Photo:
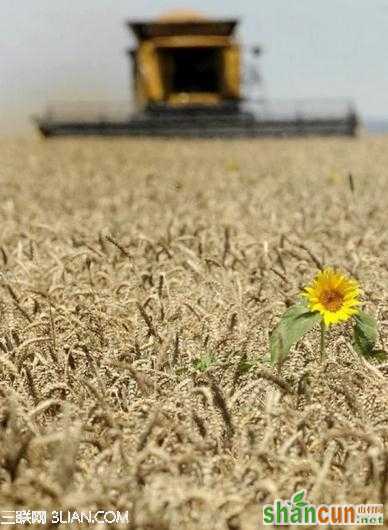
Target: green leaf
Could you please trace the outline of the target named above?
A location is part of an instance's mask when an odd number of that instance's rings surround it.
[[[376,361],[380,362],[384,362],[388,360],[388,352],[387,352],[383,350],[374,350],[374,349],[368,354],[364,354],[364,357],[369,361],[375,360]]]
[[[354,336],[354,340],[353,344],[356,351],[361,355],[367,357],[373,356],[375,344],[378,336],[377,329],[377,322],[375,318],[361,311],[355,316]]]
[[[278,325],[272,332],[270,336],[270,342],[271,360],[272,364],[282,363],[287,356],[291,347],[308,331],[317,323],[321,321],[321,315],[317,312],[311,312],[303,304],[297,304],[288,308],[283,315]]]
[[[372,353],[373,358],[379,361],[380,362],[384,362],[388,360],[388,352],[384,350],[373,350]]]
[[[240,374],[245,374],[249,372],[255,365],[256,364],[247,360],[241,360],[238,365],[238,370]]]
[[[305,502],[304,500],[305,490],[300,490],[293,495],[292,499],[291,499],[293,504],[299,505],[303,503],[304,506]]]
[[[216,361],[215,357],[213,355],[209,355],[207,356],[203,356],[200,358],[194,359],[192,362],[192,366],[197,370],[201,372],[206,372],[208,368],[210,368]]]

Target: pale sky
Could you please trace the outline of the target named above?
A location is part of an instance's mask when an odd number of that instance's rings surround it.
[[[168,9],[183,7],[199,10],[210,16],[241,17],[240,39],[245,45],[261,44],[265,51],[260,61],[266,96],[276,98],[302,98],[343,97],[352,99],[363,117],[388,118],[388,0],[282,0],[187,0],[183,1],[147,0],[133,2],[124,0],[0,0],[0,133],[28,131],[30,114],[41,113],[48,101],[123,101],[128,98],[129,70],[125,49],[132,43],[124,23],[127,18],[146,18],[156,16]]]

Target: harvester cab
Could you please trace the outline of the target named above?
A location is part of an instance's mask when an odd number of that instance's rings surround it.
[[[240,61],[240,49],[235,33],[238,20],[209,20],[194,12],[180,11],[171,13],[151,22],[131,21],[128,24],[136,39],[136,47],[128,52],[131,58],[134,84],[133,89],[138,105],[146,108],[161,107],[191,107],[228,105],[239,104],[241,86]]]

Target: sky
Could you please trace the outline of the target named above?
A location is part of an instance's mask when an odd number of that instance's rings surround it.
[[[41,113],[49,101],[126,101],[129,97],[129,68],[125,50],[133,43],[124,22],[130,18],[150,18],[159,15],[168,9],[191,8],[213,17],[239,17],[242,21],[239,36],[248,51],[251,45],[260,44],[264,50],[259,62],[263,82],[262,91],[268,97],[277,99],[341,97],[354,101],[362,117],[388,119],[388,0],[327,0],[320,2],[313,0],[185,0],[146,0],[140,1],[126,0],[1,0],[0,11],[0,134],[22,133],[30,130],[32,115]]]

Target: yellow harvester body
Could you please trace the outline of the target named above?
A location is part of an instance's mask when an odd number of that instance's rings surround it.
[[[241,86],[240,61],[240,48],[235,35],[236,20],[207,20],[195,14],[186,15],[183,13],[178,15],[170,15],[152,22],[130,22],[129,25],[136,37],[136,47],[129,52],[133,61],[134,89],[137,101],[140,107],[156,104],[161,104],[173,107],[186,106],[215,105],[228,101],[239,101]]]

